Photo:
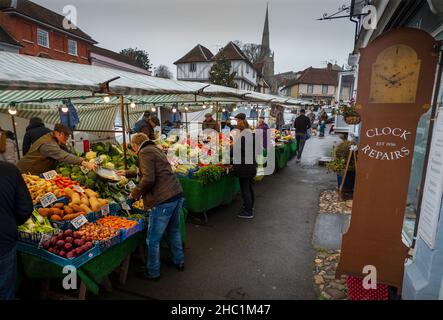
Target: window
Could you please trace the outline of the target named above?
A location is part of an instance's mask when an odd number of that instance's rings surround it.
[[[77,42],[73,40],[68,39],[68,54],[72,55],[77,56]]]
[[[33,41],[32,32],[32,25],[27,23],[24,23],[23,26],[23,39],[29,41]]]
[[[328,94],[328,85],[322,85],[322,94]]]
[[[191,63],[190,66],[190,70],[189,68],[190,72],[196,72],[196,64],[195,63]]]
[[[313,94],[313,85],[308,85],[307,89],[307,93],[309,94]]]
[[[48,48],[49,48],[49,33],[46,31],[41,29],[37,29],[37,41],[38,45]]]

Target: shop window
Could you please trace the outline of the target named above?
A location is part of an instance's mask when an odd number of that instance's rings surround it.
[[[322,85],[322,94],[326,95],[327,93],[328,95],[328,85]]]
[[[38,45],[42,46],[43,47],[49,48],[49,33],[46,31],[38,28],[37,31],[37,41]]]

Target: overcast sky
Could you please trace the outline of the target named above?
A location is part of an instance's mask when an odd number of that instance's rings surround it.
[[[346,63],[348,54],[353,50],[354,25],[347,18],[329,21],[317,21],[325,12],[334,13],[342,4],[349,4],[351,0],[165,0],[32,0],[61,14],[64,6],[70,4],[76,6],[78,13],[78,26],[98,42],[99,46],[116,51],[129,47],[137,47],[145,50],[149,53],[154,67],[163,64],[167,65],[175,76],[177,68],[172,64],[199,43],[210,49],[213,53],[232,40],[239,40],[245,43],[261,43],[266,6],[269,1],[269,15],[271,48],[275,53],[275,72],[298,71],[311,66],[318,67],[325,66],[324,61],[331,60],[341,65]]]

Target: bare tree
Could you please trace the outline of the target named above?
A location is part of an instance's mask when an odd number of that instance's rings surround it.
[[[165,65],[159,65],[155,70],[155,76],[160,78],[171,79],[173,78],[173,76],[172,72],[170,72],[169,68]]]
[[[262,46],[259,44],[249,43],[245,43],[245,44],[238,40],[234,41],[234,42],[243,52],[246,56],[253,64],[257,62],[261,57],[262,53]]]

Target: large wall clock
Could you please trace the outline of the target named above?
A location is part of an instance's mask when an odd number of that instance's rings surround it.
[[[372,103],[415,103],[419,78],[421,62],[418,58],[416,51],[411,47],[404,45],[395,45],[386,49],[379,54],[375,62],[372,66],[372,72],[370,84],[370,94],[369,101]]]

